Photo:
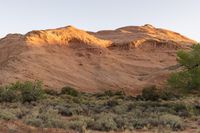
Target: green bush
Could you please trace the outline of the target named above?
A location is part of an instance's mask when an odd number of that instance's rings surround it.
[[[15,115],[12,111],[5,109],[2,110],[1,108],[0,113],[0,119],[7,120],[15,120],[16,119]]]
[[[79,92],[73,88],[71,87],[63,87],[61,90],[61,94],[65,94],[76,97],[79,95]]]
[[[159,98],[163,100],[171,100],[174,99],[172,100],[178,99],[182,96],[181,95],[175,92],[174,91],[167,88],[164,89],[159,91]]]
[[[183,70],[179,72],[173,73],[169,79],[168,78],[168,83],[171,88],[180,92],[184,93],[193,92],[191,91],[196,91],[200,92],[200,44],[196,44],[198,45],[194,45],[192,50],[188,52],[180,51],[177,53],[178,59],[179,64],[182,66]]]
[[[72,116],[73,114],[73,113],[68,107],[62,106],[58,106],[57,109],[58,109],[58,113],[62,115],[63,116]]]
[[[134,119],[132,119],[131,122],[134,128],[137,129],[143,129],[147,124],[151,124],[152,123],[147,123],[149,122],[145,119],[142,119],[138,118],[140,119],[136,118]]]
[[[141,96],[144,100],[148,100],[155,101],[159,100],[159,96],[158,89],[157,90],[156,86],[148,86],[150,87],[145,87],[142,91],[142,95]]]
[[[23,83],[19,81],[18,81],[14,83],[12,83],[8,86],[10,89],[18,91],[19,90],[22,88],[24,83]]]
[[[21,98],[22,102],[29,102],[36,101],[42,98],[44,93],[42,89],[42,85],[40,81],[36,81],[33,83],[28,81],[24,83],[21,89]]]
[[[117,124],[117,127],[120,129],[127,129],[131,130],[136,129],[142,129],[146,127],[149,128],[153,127],[157,127],[162,124],[159,120],[157,115],[153,115],[155,114],[149,112],[148,115],[146,112],[142,113],[142,110],[134,109],[136,110],[131,110],[133,111],[122,115],[117,116],[117,117],[114,118],[116,119],[114,119]]]
[[[186,94],[191,91],[190,85],[188,84],[191,84],[192,80],[192,79],[188,77],[190,77],[190,73],[186,71],[181,71],[183,72],[174,73],[173,72],[168,80],[168,83],[171,88],[175,93],[179,93]]]
[[[160,118],[162,121],[164,125],[169,125],[171,129],[175,131],[179,130],[183,130],[184,129],[184,125],[182,119],[179,117],[174,115],[168,114],[161,116]]]
[[[107,98],[115,96],[118,96],[120,98],[124,98],[125,97],[125,93],[122,89],[122,92],[121,90],[117,91],[110,90],[106,90],[103,92],[92,94],[98,98],[102,98],[103,97]]]
[[[119,114],[119,115],[124,114],[128,112],[128,106],[126,105],[119,105],[112,108],[112,109],[114,113]]]
[[[50,108],[46,109],[47,108],[41,108],[38,113],[31,114],[25,117],[24,120],[24,121],[26,124],[38,127],[47,128],[61,128],[65,129],[66,128],[66,124],[64,120],[59,116],[57,111]]]
[[[119,105],[119,102],[117,100],[113,99],[114,100],[108,100],[106,104],[107,106],[112,107]]]
[[[19,87],[20,89],[22,84],[19,82],[15,82],[17,83],[8,84],[10,85],[0,87],[0,102],[13,102],[18,100],[19,98],[20,92],[18,91]]]
[[[179,102],[171,104],[171,108],[176,112],[173,114],[183,117],[187,117],[194,112],[189,111],[186,104],[184,103]]]
[[[19,119],[21,119],[27,115],[31,112],[30,110],[22,106],[19,107],[18,106],[15,114],[15,116]]]
[[[66,124],[68,124],[68,128],[72,129],[79,132],[80,133],[85,133],[86,128],[87,124],[83,121],[76,120],[72,121],[71,121]]]
[[[154,85],[148,87],[146,87],[142,90],[142,94],[136,97],[138,98],[136,99],[153,101],[164,100],[168,100],[180,98],[180,95],[175,93],[176,92],[172,92],[172,90],[167,89],[169,88],[160,89],[156,89],[158,88]]]
[[[44,89],[44,92],[49,95],[56,96],[60,95],[59,94],[58,91],[51,89]]]
[[[110,90],[106,90],[105,92],[104,90],[104,96],[110,96],[110,97],[114,95],[114,92]]]
[[[21,102],[30,102],[39,100],[43,95],[44,93],[42,89],[42,83],[39,81],[32,82],[28,81],[27,81],[23,83],[19,82],[17,82],[8,86],[2,87],[0,90],[0,101],[3,102],[11,102],[16,101],[20,99],[23,101]]]
[[[104,96],[111,96],[109,97],[114,96],[124,96],[125,95],[124,91],[117,91],[107,90],[104,92]]]
[[[108,131],[115,130],[117,129],[117,125],[115,121],[114,120],[114,116],[112,114],[106,113],[102,113],[100,114],[95,117],[94,118],[94,122],[89,123],[88,125],[90,129],[102,131]]]
[[[26,123],[26,124],[36,127],[43,127],[43,121],[41,119],[37,118],[30,118],[25,121]]]
[[[126,119],[128,118],[123,116],[125,115],[120,115],[116,117],[115,116],[114,120],[116,123],[118,129],[120,129],[124,130],[128,128],[130,129],[133,128],[128,125],[130,124],[128,119]]]
[[[69,109],[70,111],[70,113],[71,111],[73,115],[79,115],[83,114],[84,111],[83,111],[82,107],[78,104],[72,104]]]
[[[0,102],[11,102],[16,101],[18,97],[17,98],[17,94],[16,91],[8,87],[4,87],[6,88],[1,88],[0,91]]]
[[[75,130],[81,133],[85,133],[86,129],[88,128],[88,124],[91,123],[95,122],[94,121],[93,119],[89,117],[79,116],[79,117],[72,119],[71,120],[67,122],[67,127],[71,129]]]
[[[175,131],[184,129],[184,125],[181,118],[178,116],[177,116],[170,114],[164,114],[149,112],[142,112],[142,110],[133,110],[132,112],[119,116],[114,119],[117,124],[118,129],[129,129],[131,130],[136,129],[140,129],[147,128],[149,129],[157,127],[162,127],[167,128],[169,127],[170,129]]]

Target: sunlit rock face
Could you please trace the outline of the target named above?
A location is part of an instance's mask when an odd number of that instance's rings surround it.
[[[102,47],[106,47],[110,45],[112,43],[111,41],[99,39],[93,36],[82,30],[80,30],[72,26],[69,26],[65,27],[56,29],[44,30],[36,31],[32,31],[28,33],[25,35],[26,39],[27,42],[32,44],[39,45],[51,44],[52,45],[67,45],[70,43],[82,43],[87,44],[94,45]]]

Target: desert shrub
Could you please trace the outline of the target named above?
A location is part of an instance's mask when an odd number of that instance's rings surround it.
[[[74,115],[80,115],[84,113],[84,111],[80,105],[76,104],[72,104],[69,109],[72,113]]]
[[[141,129],[145,127],[149,128],[153,128],[154,126],[154,128],[162,125],[161,121],[159,119],[160,114],[158,113],[148,112],[144,112],[144,116],[138,116],[140,117],[134,116],[136,117],[131,117],[130,121],[135,129]]]
[[[84,100],[83,101],[82,97],[73,97],[72,100],[74,103],[81,104]]]
[[[44,124],[45,129],[46,128],[50,128],[48,127],[53,128],[61,128],[65,129],[66,127],[66,125],[65,121],[60,118],[51,118],[49,119],[45,122],[43,122]]]
[[[29,115],[24,118],[24,121],[26,124],[38,127],[47,128],[64,128],[65,130],[66,126],[65,121],[59,116],[57,111],[50,108],[49,109],[41,108],[38,113],[31,114]]]
[[[104,96],[110,96],[110,97],[114,95],[114,92],[110,90],[106,90],[105,92],[104,90],[104,94],[103,92]]]
[[[100,98],[107,98],[115,96],[119,98],[124,98],[125,96],[125,95],[124,91],[118,90],[120,91],[107,90],[106,91],[98,93],[93,94],[95,97]]]
[[[107,106],[107,105],[99,103],[94,103],[92,104],[86,105],[86,109],[88,109],[84,112],[92,112],[96,114],[98,113],[105,112],[107,109],[108,111],[108,107],[109,109],[111,108]]]
[[[155,101],[159,100],[159,94],[157,89],[156,86],[148,86],[150,87],[145,87],[142,91],[142,95],[141,96],[144,100],[148,100]]]
[[[81,133],[85,133],[86,130],[88,126],[88,123],[91,123],[95,121],[93,119],[89,117],[80,116],[77,118],[75,118],[71,120],[67,123],[67,127],[71,129],[75,130]]]
[[[161,123],[158,118],[159,114],[150,113],[142,112],[141,110],[137,109],[133,110],[131,110],[133,111],[125,114],[123,114],[118,116],[114,118],[115,122],[117,123],[117,127],[120,129],[127,129],[131,130],[136,129],[142,129],[146,127],[148,128],[149,127],[156,127],[160,125],[161,125]]]
[[[61,116],[66,116],[79,115],[84,114],[84,109],[83,111],[82,105],[78,104],[72,103],[69,104],[68,102],[67,104],[63,104],[57,105],[56,104],[55,109],[57,109],[59,114],[63,115]]]
[[[171,105],[173,109],[177,112],[185,110],[187,110],[187,108],[185,104],[183,103],[175,103]]]
[[[87,126],[85,122],[77,120],[73,120],[75,121],[71,121],[67,123],[68,127],[69,128],[77,131],[81,133],[84,133],[86,129],[86,125]]]
[[[178,99],[182,96],[180,94],[173,92],[174,91],[167,88],[164,89],[159,91],[159,98],[163,100],[173,100]]]
[[[192,112],[191,114],[195,116],[196,116],[200,115],[200,104],[199,103],[195,103],[193,104],[188,107],[188,111],[189,109],[191,113]]]
[[[181,102],[176,102],[178,103],[174,103],[170,105],[171,107],[175,112],[176,113],[172,113],[174,114],[182,117],[189,117],[193,112],[189,110],[188,109],[187,105],[186,104]]]
[[[103,96],[111,96],[109,97],[116,96],[123,96],[121,97],[125,96],[125,92],[122,90],[114,91],[110,90],[106,90],[103,94],[105,95]]]
[[[119,106],[117,106],[114,108],[114,112],[118,114],[119,111],[119,113],[120,115],[114,118],[115,121],[117,125],[117,128],[122,129],[131,129],[129,130],[136,129],[150,128],[161,127],[170,127],[170,129],[175,130],[181,130],[183,127],[182,123],[179,123],[181,119],[179,116],[187,116],[188,111],[184,103],[181,104],[173,102],[171,103],[163,103],[152,101],[135,101],[135,103],[130,103],[126,105],[128,109],[122,110],[123,107],[115,108]],[[163,117],[163,114],[169,115],[171,116],[178,115],[180,115],[175,118],[174,117],[169,120],[161,118],[162,115]],[[116,108],[117,110],[118,112],[116,112]]]
[[[4,87],[3,86],[1,90],[0,88],[0,101],[5,102],[11,102],[16,101],[20,99],[23,101],[21,102],[27,102],[36,101],[42,97],[43,96],[42,83],[39,81],[32,82],[28,81],[27,81],[23,83],[19,82],[14,83]]]
[[[38,102],[37,102],[39,106],[40,102],[43,106],[50,107],[55,107],[65,105],[63,104],[67,103],[64,99],[59,96],[45,96]]]
[[[16,90],[16,91],[21,89],[22,88],[24,83],[23,83],[19,81],[18,81],[14,83],[12,83],[9,85],[7,86],[11,89],[14,90]]]
[[[15,116],[19,119],[21,119],[27,115],[31,112],[30,110],[22,106],[23,107],[18,107],[16,111]]]
[[[107,106],[112,107],[119,105],[119,102],[115,99],[110,99],[112,100],[108,100],[106,104]]]
[[[1,110],[3,109],[0,109],[0,119],[7,120],[12,120],[16,119],[15,115],[12,111],[5,109]]]
[[[130,121],[133,126],[133,128],[138,129],[143,129],[147,124],[151,124],[147,122],[147,120],[142,119],[138,118],[140,119],[136,118],[135,119],[131,119],[131,121]]]
[[[54,119],[52,118],[50,119],[46,122],[45,123],[42,119],[34,117],[32,118],[26,119],[25,123],[32,126],[44,128],[61,128],[65,129],[66,128],[65,123],[66,122],[59,120],[61,119]]]
[[[58,106],[57,109],[58,109],[58,113],[62,115],[63,116],[72,116],[73,114],[73,113],[69,108],[69,107],[62,106]]]
[[[26,124],[36,127],[43,127],[43,121],[41,119],[33,117],[34,118],[30,118],[25,121],[26,123]]]
[[[71,87],[66,86],[68,87],[63,87],[61,90],[61,94],[65,94],[76,97],[79,95],[79,92],[73,88]]]
[[[26,81],[23,85],[21,89],[21,98],[22,102],[29,102],[36,101],[42,98],[44,94],[43,90],[42,89],[42,83],[39,81],[35,81],[34,83],[29,81]]]
[[[59,94],[58,91],[51,89],[44,89],[44,92],[49,95],[56,96],[60,95]]]
[[[143,88],[142,93],[141,95],[137,96],[136,100],[137,99],[142,100],[146,100],[146,101],[150,100],[151,101],[166,100],[170,100],[180,98],[180,95],[179,95],[175,93],[171,90],[167,88],[161,89],[156,89],[158,88],[154,85],[153,85],[151,86],[150,86]]]
[[[121,105],[119,105],[112,108],[113,112],[117,114],[123,114],[127,113],[128,109],[128,106],[123,104]]]
[[[114,94],[120,96],[125,96],[126,95],[123,89],[120,90],[115,92]]]
[[[167,115],[162,115],[160,118],[165,126],[169,125],[171,129],[175,131],[184,129],[184,125],[181,118],[177,116],[169,114],[165,114]]]
[[[116,130],[117,129],[117,125],[115,121],[114,122],[114,118],[113,114],[107,113],[102,113],[94,117],[94,122],[88,124],[89,128],[95,130],[103,131],[107,131]]]
[[[122,130],[127,129],[127,128],[132,129],[132,127],[128,125],[130,124],[128,118],[127,117],[123,115],[118,115],[120,116],[114,117],[114,121],[116,122],[117,128]]]
[[[16,101],[18,97],[17,98],[17,94],[16,91],[8,87],[4,87],[6,88],[2,88],[0,91],[0,102],[11,102]]]
[[[146,119],[146,123],[145,127],[149,128],[153,128],[161,126],[163,126],[161,120],[159,119],[159,115],[161,114],[158,114],[155,116],[154,117],[155,113],[152,117],[150,114],[150,117],[143,120],[145,121]]]
[[[165,113],[165,114],[153,112],[142,112],[141,110],[137,110],[137,109],[127,114],[120,116],[122,118],[115,118],[116,124],[117,122],[117,127],[124,129],[131,129],[129,130],[136,129],[150,128],[161,127],[168,127],[173,130],[182,130],[184,127],[182,120],[180,117],[170,114]]]

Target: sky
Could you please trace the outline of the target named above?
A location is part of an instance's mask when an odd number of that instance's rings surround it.
[[[156,27],[168,29],[178,32],[182,34],[195,40],[200,41],[200,0],[0,0],[0,38],[4,36],[9,33],[20,33],[24,34],[29,31],[34,30],[63,27],[68,25],[72,25],[80,29],[91,31],[95,31],[109,29],[115,29],[120,27],[133,25],[138,26],[146,24],[150,24]]]

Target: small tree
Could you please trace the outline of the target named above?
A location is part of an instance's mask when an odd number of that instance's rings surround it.
[[[177,53],[178,59],[179,64],[183,67],[182,71],[178,72],[172,74],[168,81],[169,85],[173,88],[180,89],[184,92],[188,92],[193,90],[197,90],[200,91],[200,44],[198,44],[193,46],[191,51],[187,52],[183,51],[180,51]]]

